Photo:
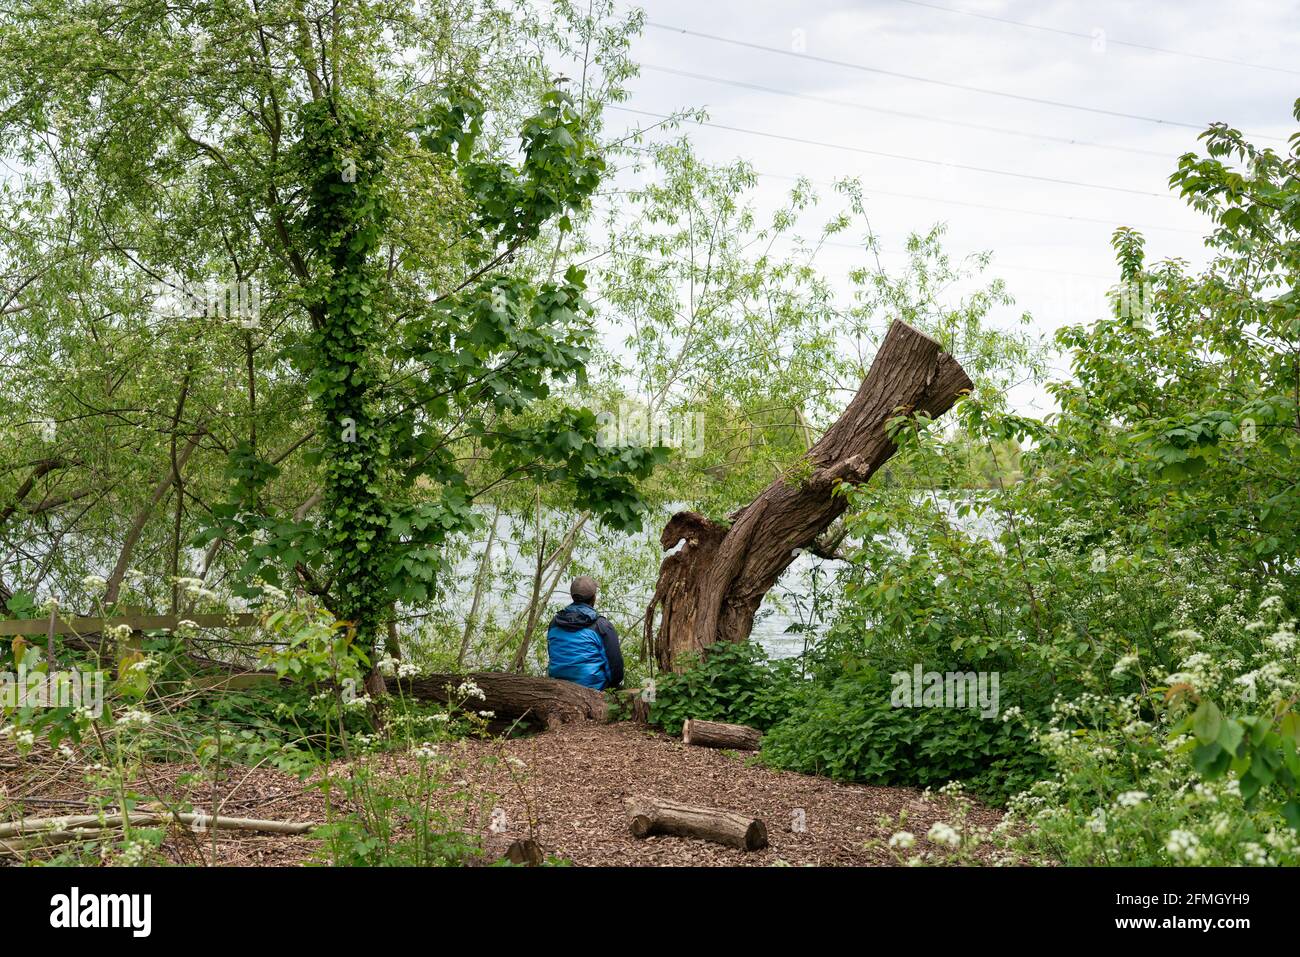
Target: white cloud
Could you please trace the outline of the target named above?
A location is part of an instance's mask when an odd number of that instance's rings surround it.
[[[650,28],[633,45],[633,58],[646,63],[804,94],[952,120],[1155,152],[1159,155],[1106,150],[893,116],[647,70],[633,84],[631,107],[661,114],[685,106],[707,106],[715,123],[953,163],[1164,194],[1179,153],[1195,148],[1200,126],[1221,119],[1252,133],[1284,138],[1292,131],[1291,106],[1300,91],[1300,76],[1130,47],[1116,41],[1290,68],[1300,23],[1289,4],[1189,2],[1138,5],[1110,0],[1086,5],[996,0],[933,0],[941,5],[1085,34],[1077,37],[961,15],[897,0],[760,3],[647,0],[648,20],[757,44],[970,86],[1195,124],[1191,129],[953,89]],[[760,202],[773,207],[796,173],[827,181],[848,174],[861,176],[866,188],[933,198],[926,200],[879,194],[871,200],[872,223],[887,249],[900,249],[907,234],[945,220],[952,252],[993,249],[997,271],[1045,334],[1065,322],[1086,321],[1115,275],[1108,240],[1115,225],[1167,226],[1146,231],[1148,256],[1202,262],[1204,219],[1173,197],[1137,195],[940,167],[706,128],[688,127],[702,155],[718,162],[744,155],[761,171]],[[835,275],[861,259],[854,251],[830,247],[818,257],[823,270]],[[611,113],[611,125],[652,123],[642,117]],[[1035,210],[1067,219],[985,209],[979,205]],[[1093,43],[1094,30],[1104,30],[1105,48]]]

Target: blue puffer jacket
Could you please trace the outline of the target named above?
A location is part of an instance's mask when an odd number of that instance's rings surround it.
[[[575,603],[569,605],[555,616],[547,632],[549,665],[548,676],[570,681],[598,690],[619,686],[623,677],[623,662],[616,634],[611,624],[587,604]]]

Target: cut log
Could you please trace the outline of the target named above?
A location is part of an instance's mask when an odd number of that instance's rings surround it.
[[[631,834],[640,839],[659,834],[701,839],[749,851],[765,848],[768,843],[766,826],[762,820],[727,811],[692,806],[664,800],[647,798],[630,798],[626,800],[629,809]]]
[[[682,739],[685,744],[707,747],[754,751],[759,749],[762,733],[758,730],[749,726],[692,719],[688,719],[683,723]]]
[[[518,719],[550,729],[569,723],[586,720],[603,721],[607,715],[607,704],[603,694],[575,683],[549,678],[490,672],[477,672],[466,675],[439,674],[411,679],[388,679],[387,686],[391,694],[460,705],[470,710],[492,712],[494,719]],[[482,691],[484,697],[470,696],[459,690],[467,681]]]
[[[693,512],[678,512],[668,521],[660,538],[664,551],[685,545],[665,558],[645,617],[644,638],[661,669],[682,670],[686,655],[699,653],[718,641],[743,641],[749,637],[755,614],[763,598],[801,550],[814,549],[820,536],[848,507],[838,485],[864,483],[897,451],[886,424],[897,416],[922,414],[935,418],[946,412],[972,383],[956,360],[936,341],[898,320],[890,327],[857,394],[840,417],[808,452],[799,479],[780,477],[748,505],[732,514],[729,527]]]

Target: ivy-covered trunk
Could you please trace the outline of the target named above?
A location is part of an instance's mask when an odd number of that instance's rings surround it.
[[[308,305],[313,318],[312,348],[314,364],[312,394],[319,423],[322,453],[323,515],[321,530],[328,580],[306,583],[324,597],[334,614],[352,628],[360,648],[373,652],[386,603],[388,516],[380,480],[387,461],[388,444],[375,410],[376,373],[369,353],[376,334],[382,272],[372,261],[387,215],[379,184],[383,169],[380,139],[366,117],[333,97],[314,102],[304,110],[303,153],[309,187],[306,240],[319,258]]]

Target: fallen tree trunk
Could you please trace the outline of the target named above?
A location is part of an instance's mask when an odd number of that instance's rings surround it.
[[[440,674],[410,679],[388,679],[388,692],[460,706],[468,710],[491,712],[495,719],[522,720],[552,729],[564,724],[585,720],[604,721],[607,716],[607,703],[601,693],[574,683],[551,678],[492,672],[478,672],[465,675]],[[471,693],[471,687],[481,691],[482,697]]]
[[[768,843],[766,826],[762,820],[726,811],[692,806],[664,800],[647,798],[630,798],[625,801],[629,806],[631,834],[640,839],[659,834],[702,839],[749,851],[765,848]]]
[[[943,414],[972,383],[956,360],[935,340],[896,320],[883,340],[866,379],[842,415],[807,453],[801,479],[779,478],[748,505],[734,513],[729,527],[693,512],[678,512],[667,522],[660,540],[665,552],[685,541],[684,547],[663,559],[656,588],[645,615],[644,637],[660,668],[680,671],[684,654],[700,652],[717,641],[746,641],[762,599],[801,550],[813,548],[824,531],[844,512],[848,502],[836,489],[841,483],[864,484],[897,450],[885,427],[895,416],[923,414],[933,418]],[[655,630],[655,609],[660,611],[659,629]]]
[[[549,728],[580,720],[605,721],[608,716],[606,701],[601,693],[574,683],[551,678],[492,672],[476,672],[465,675],[437,674],[411,679],[386,678],[380,688],[367,681],[366,693],[402,694],[420,699],[459,705],[471,710],[494,712],[494,723],[522,720]],[[279,676],[275,671],[246,667],[189,652],[185,657],[189,663],[207,673],[193,676],[194,685],[211,690],[235,690],[265,683],[292,683],[292,678]],[[64,644],[94,652],[97,647],[82,635],[67,635]],[[457,689],[466,681],[472,682],[486,696],[481,698],[460,693]],[[11,624],[9,634],[27,634]],[[256,620],[256,616],[241,617]]]
[[[682,739],[685,744],[698,746],[739,750],[758,750],[762,735],[760,731],[749,726],[692,719],[687,719],[683,724]]]

